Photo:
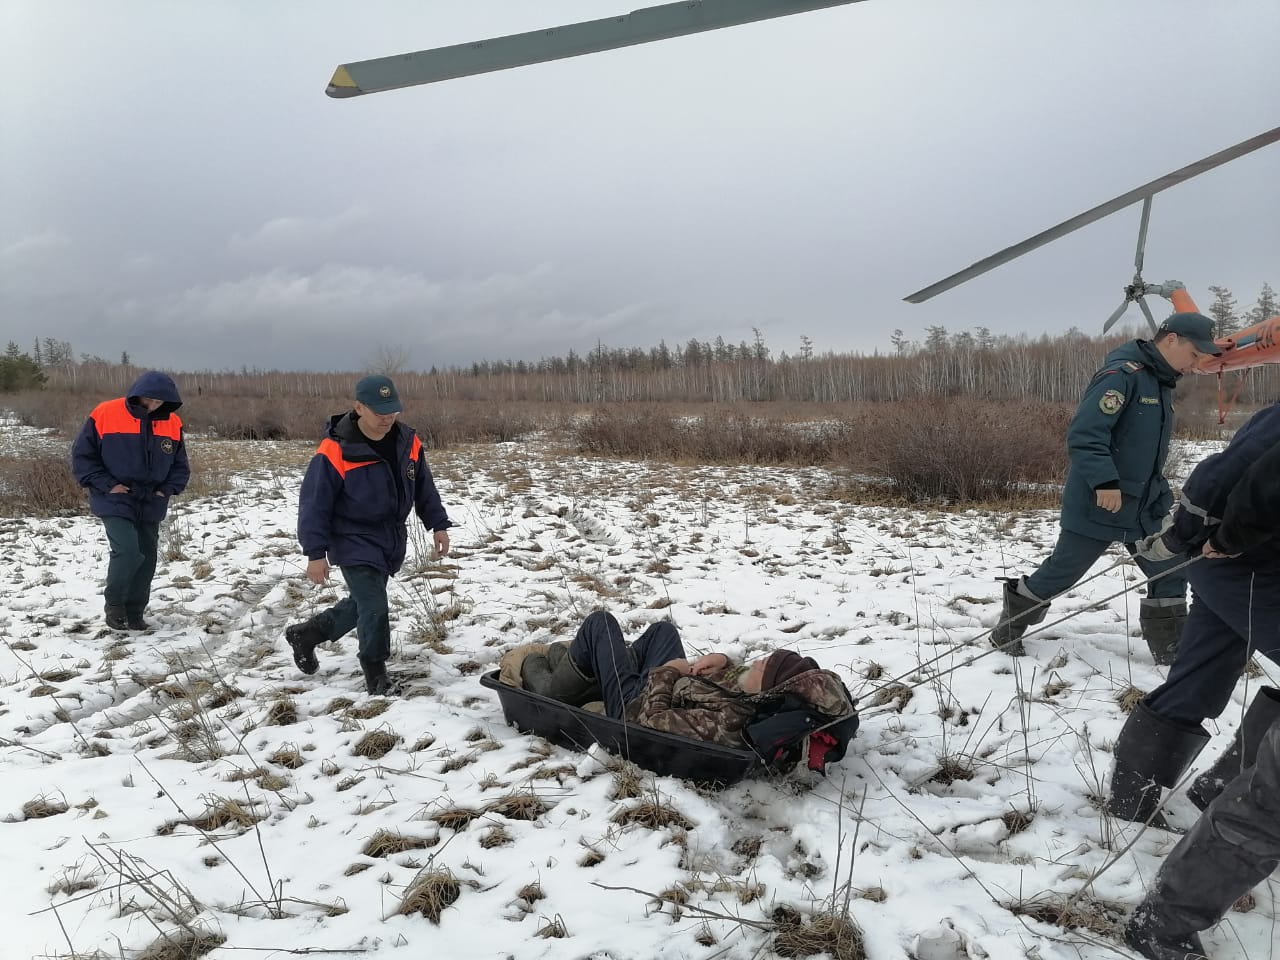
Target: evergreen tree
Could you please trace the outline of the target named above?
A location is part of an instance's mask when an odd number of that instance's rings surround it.
[[[1276,316],[1280,315],[1280,304],[1274,291],[1268,283],[1264,283],[1262,290],[1255,305],[1246,316],[1249,325],[1259,323]]]
[[[1221,338],[1228,337],[1239,328],[1239,318],[1236,312],[1236,301],[1234,296],[1227,288],[1219,286],[1212,286],[1208,288],[1214,295],[1215,299],[1208,309],[1208,313],[1215,323],[1215,338]]]
[[[0,393],[42,388],[45,382],[45,375],[38,364],[27,354],[20,351],[18,345],[10,340],[2,357],[0,355]]]

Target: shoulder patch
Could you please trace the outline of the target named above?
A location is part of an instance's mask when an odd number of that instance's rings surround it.
[[[1125,402],[1125,395],[1121,392],[1117,390],[1107,390],[1099,400],[1099,408],[1105,415],[1114,415],[1121,409]]]
[[[1134,372],[1142,369],[1142,365],[1136,362],[1132,361],[1127,361],[1124,365],[1129,371]]]

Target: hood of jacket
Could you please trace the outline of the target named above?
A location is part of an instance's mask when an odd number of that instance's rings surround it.
[[[164,419],[182,406],[182,401],[175,383],[169,375],[158,371],[147,371],[139,376],[126,393],[126,401],[132,406],[136,405],[138,398],[147,397],[162,400],[162,405],[149,415],[152,420]]]

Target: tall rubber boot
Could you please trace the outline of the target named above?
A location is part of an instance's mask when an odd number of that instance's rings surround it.
[[[1175,659],[1183,627],[1187,618],[1187,606],[1184,600],[1170,602],[1156,597],[1141,600],[1139,613],[1141,632],[1155,663],[1164,666],[1171,666]]]
[[[318,661],[314,648],[330,639],[313,618],[306,621],[288,626],[285,632],[286,641],[290,646],[295,664],[304,674],[313,675],[318,669]]]
[[[1149,895],[1136,911],[1125,931],[1125,941],[1151,960],[1180,960],[1205,954],[1196,933],[1216,925],[1235,901],[1271,874],[1280,860],[1280,727],[1276,727],[1261,743],[1256,764],[1252,772],[1233,779],[1171,852],[1156,877]]]
[[[1168,823],[1158,811],[1163,789],[1175,785],[1211,737],[1201,726],[1187,726],[1167,719],[1152,711],[1143,700],[1137,706],[1122,729],[1114,750],[1115,761],[1106,809],[1114,817],[1136,822],[1146,822],[1163,829],[1168,829]]]
[[[603,698],[600,689],[594,680],[584,675],[569,656],[567,643],[555,643],[550,646],[545,655],[533,654],[525,658],[521,670],[521,680],[525,689],[576,707]]]
[[[1209,769],[1197,777],[1187,792],[1187,796],[1199,809],[1204,810],[1222,791],[1226,784],[1243,771],[1254,766],[1259,744],[1271,725],[1280,719],[1280,689],[1264,685],[1258,692],[1246,711],[1232,743]]]
[[[1028,628],[1043,621],[1048,611],[1048,605],[1026,589],[1024,578],[1010,578],[1003,580],[1003,605],[1000,619],[991,634],[991,644],[1014,657],[1023,655],[1026,651],[1020,639]]]

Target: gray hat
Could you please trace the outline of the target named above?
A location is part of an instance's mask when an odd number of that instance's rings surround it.
[[[363,378],[357,383],[355,391],[355,400],[367,407],[373,412],[381,415],[401,412],[403,408],[394,384],[390,378],[380,375],[371,375]]]
[[[1173,333],[1190,341],[1195,348],[1202,353],[1218,356],[1222,354],[1222,348],[1215,343],[1213,337],[1214,323],[1209,317],[1193,312],[1179,312],[1171,315],[1162,323],[1157,331],[1157,337],[1167,333]]]

